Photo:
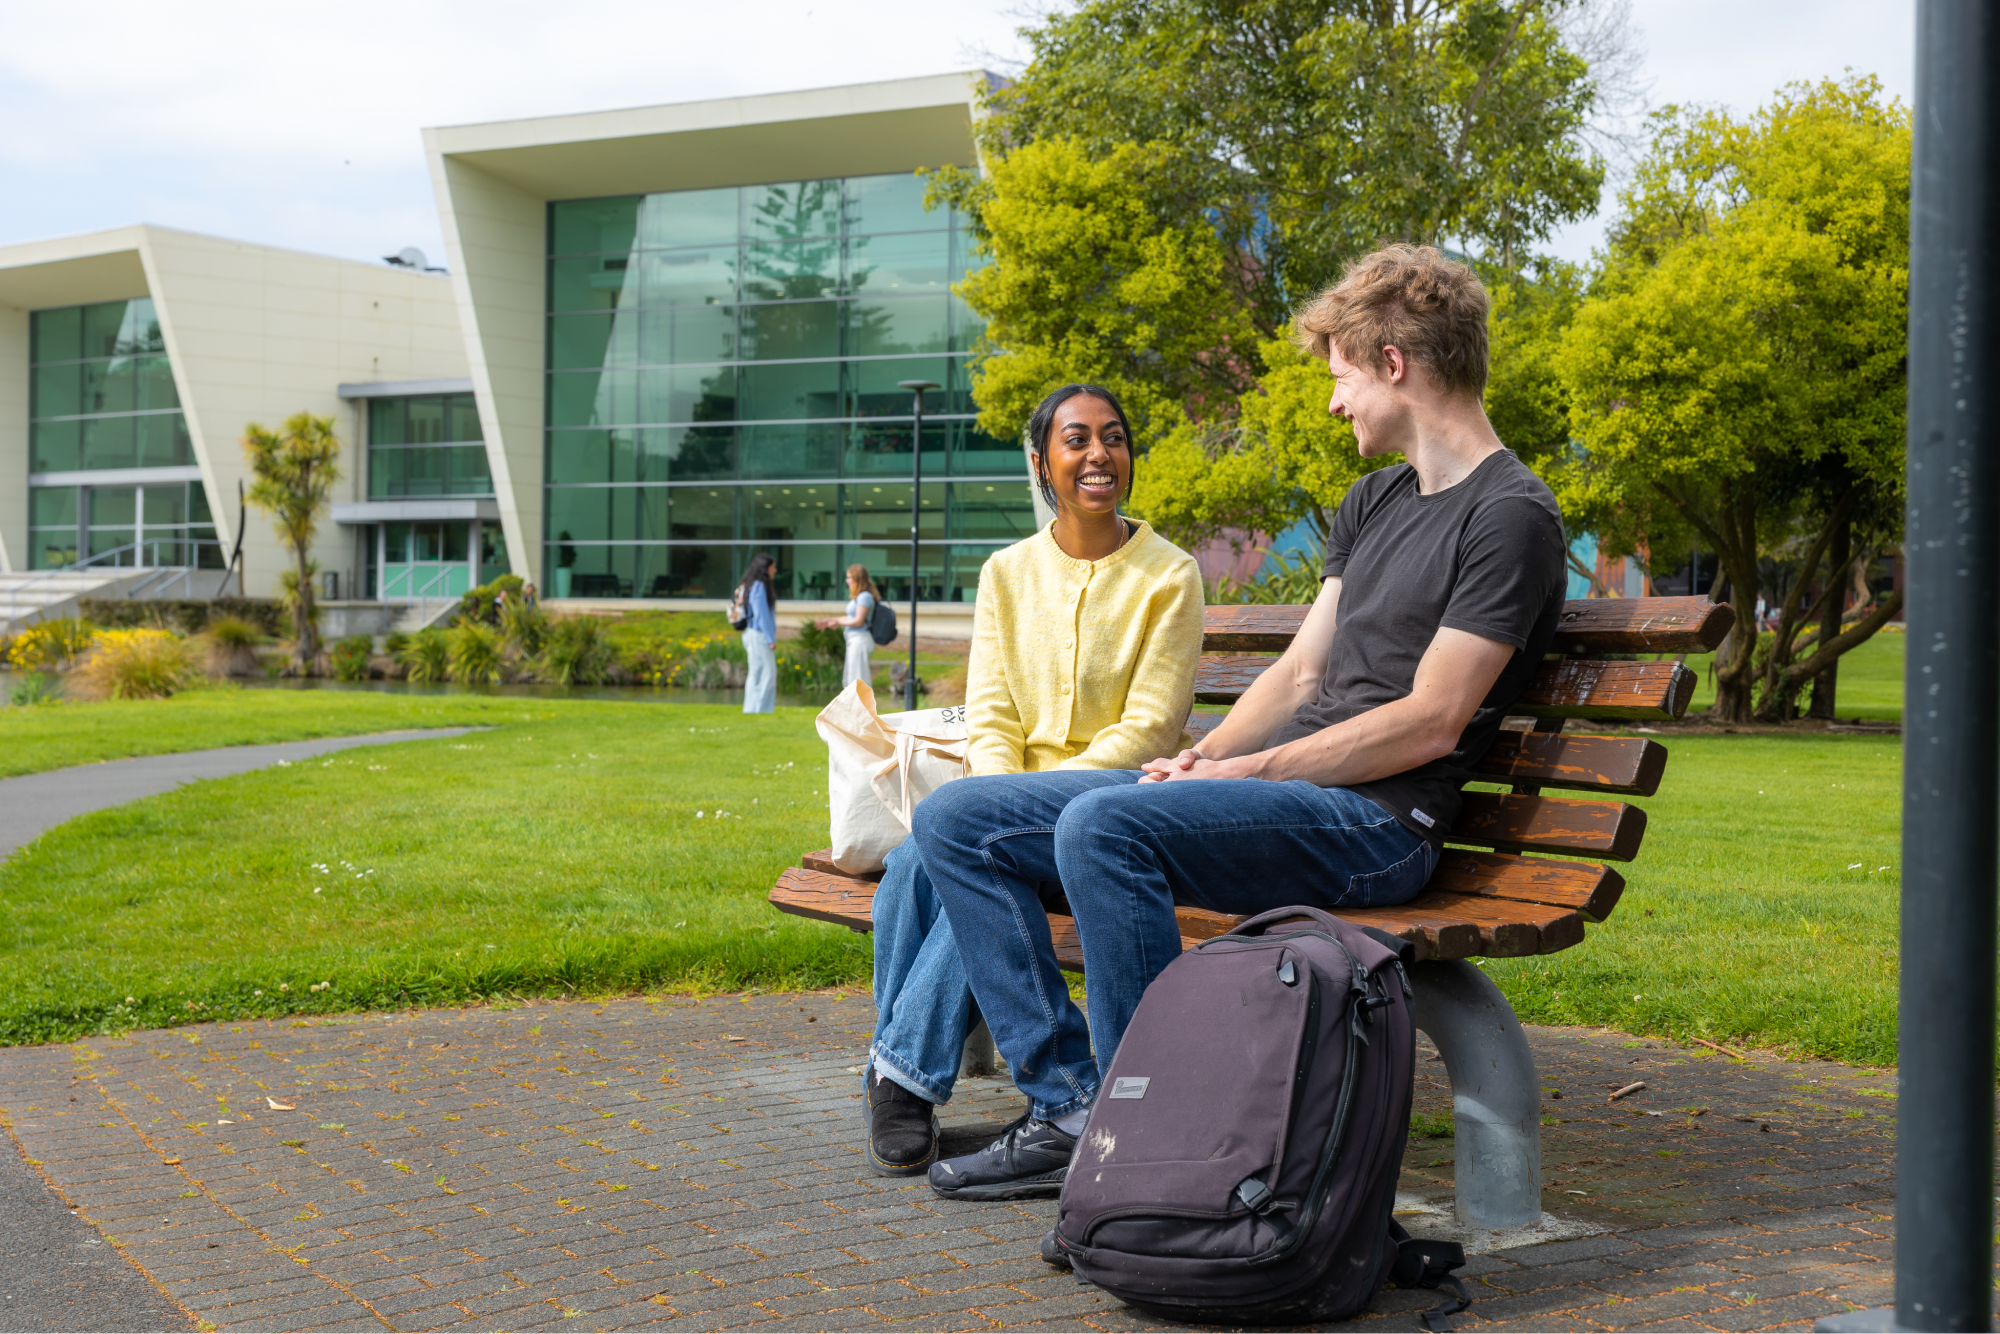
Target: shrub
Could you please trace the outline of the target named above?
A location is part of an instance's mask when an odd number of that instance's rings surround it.
[[[12,684],[9,690],[9,699],[11,704],[18,707],[26,707],[52,701],[54,697],[48,676],[38,671],[32,671],[25,674],[21,680]]]
[[[330,652],[331,665],[336,679],[343,681],[362,681],[368,678],[369,660],[373,650],[372,637],[365,635],[357,635],[344,638],[336,642]]]
[[[687,653],[673,669],[668,682],[674,685],[702,689],[741,688],[747,676],[747,654],[737,634],[710,635],[687,645]]]
[[[209,644],[208,662],[211,672],[229,676],[252,676],[260,674],[261,669],[254,650],[266,638],[257,626],[239,616],[223,615],[210,622],[206,631]]]
[[[384,650],[389,656],[394,657],[402,652],[405,647],[410,643],[410,636],[405,633],[399,631],[386,634],[384,642]]]
[[[449,661],[449,646],[446,633],[436,626],[418,631],[395,654],[396,659],[406,670],[407,679],[414,683],[431,683],[446,680]]]
[[[535,663],[536,674],[542,681],[564,685],[594,685],[604,682],[612,664],[613,648],[605,633],[605,622],[599,617],[581,616],[556,621],[549,625],[545,642]]]
[[[461,597],[457,613],[457,619],[477,621],[489,625],[498,623],[497,606],[500,593],[504,591],[509,602],[518,600],[525,582],[519,575],[507,574],[496,577],[491,583],[473,588]]]
[[[13,640],[9,660],[15,669],[28,670],[43,668],[60,669],[74,663],[90,646],[99,632],[91,623],[80,618],[56,618],[31,625]]]
[[[504,645],[499,631],[494,627],[478,621],[462,620],[447,632],[447,673],[450,680],[467,684],[492,684],[501,681],[504,668]]]
[[[186,644],[165,630],[136,629],[101,632],[75,672],[82,693],[91,698],[142,699],[164,699],[187,685],[196,672]]]
[[[1211,601],[1217,603],[1288,604],[1312,603],[1320,593],[1325,565],[1323,553],[1294,548],[1285,556],[1272,555],[1267,563],[1273,566],[1247,581],[1239,581],[1223,575],[1218,581]]]
[[[550,617],[537,606],[531,606],[517,596],[511,596],[501,607],[499,624],[507,646],[523,657],[532,657],[541,652],[551,629]]]

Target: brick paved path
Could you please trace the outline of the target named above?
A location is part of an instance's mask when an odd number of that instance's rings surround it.
[[[225,1329],[770,1328],[776,1329],[1057,1327],[1134,1330],[1149,1323],[1034,1258],[1054,1205],[944,1203],[921,1184],[870,1175],[858,1126],[858,1068],[873,1010],[863,994],[580,1003],[291,1023],[209,1025],[0,1054],[0,1111],[29,1157],[74,1206],[194,1315]],[[1468,1268],[1477,1304],[1463,1327],[1767,1329],[1889,1299],[1891,1122],[1893,1078],[1831,1065],[1753,1060],[1576,1030],[1530,1030],[1549,1097],[1544,1152],[1550,1210],[1608,1230],[1579,1239],[1478,1255]],[[1018,1111],[1011,1085],[980,1080],[947,1111],[953,1152],[974,1146]],[[1453,1152],[1447,1138],[1413,1140],[1404,1185],[1414,1202],[1446,1196]],[[1354,1328],[1412,1330],[1419,1296],[1386,1291]],[[1448,1115],[1442,1064],[1420,1060],[1419,1110]],[[1649,1089],[1613,1105],[1607,1091],[1641,1078]]]

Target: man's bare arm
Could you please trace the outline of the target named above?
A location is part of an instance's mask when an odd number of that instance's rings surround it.
[[[1319,786],[1347,786],[1403,773],[1451,753],[1477,709],[1517,650],[1512,646],[1454,629],[1440,628],[1420,662],[1410,695],[1283,746],[1228,758],[1154,761],[1146,767],[1151,778],[1170,780],[1255,777],[1275,781],[1303,779]]]
[[[1193,756],[1213,759],[1252,754],[1262,749],[1268,737],[1303,705],[1316,696],[1331,656],[1341,580],[1328,577],[1285,653],[1255,680],[1214,730],[1181,758],[1191,764]]]

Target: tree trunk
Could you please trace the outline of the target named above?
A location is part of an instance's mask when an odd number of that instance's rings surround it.
[[[1717,655],[1715,700],[1711,714],[1717,721],[1739,724],[1751,721],[1754,661],[1757,636],[1755,609],[1760,577],[1757,565],[1756,514],[1754,498],[1746,489],[1721,518],[1717,557],[1729,585],[1730,601],[1737,616]]]
[[[1826,601],[1821,623],[1820,644],[1830,643],[1839,636],[1845,609],[1852,529],[1851,521],[1843,515],[1834,528],[1827,562],[1828,580],[1834,586]],[[1832,720],[1835,716],[1838,664],[1836,657],[1815,678],[1808,714],[1813,719]]]
[[[295,663],[299,676],[311,676],[319,654],[313,604],[314,592],[311,583],[311,564],[305,550],[301,548],[297,555],[297,590],[294,609],[295,627]]]

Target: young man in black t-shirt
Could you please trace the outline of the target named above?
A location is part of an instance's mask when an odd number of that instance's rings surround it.
[[[1334,909],[1401,904],[1424,887],[1461,806],[1460,790],[1552,642],[1566,583],[1561,518],[1551,493],[1496,436],[1480,405],[1487,372],[1487,296],[1473,274],[1432,249],[1396,246],[1362,259],[1297,317],[1303,342],[1337,380],[1329,411],[1352,423],[1362,457],[1402,454],[1404,462],[1367,474],[1348,491],[1331,526],[1323,586],[1292,645],[1197,747],[1128,773],[1068,771],[957,780],[918,806],[912,836],[956,933],[978,1005],[1032,1109],[986,1151],[933,1164],[929,1179],[941,1195],[987,1199],[1056,1193],[1091,1101],[1144,988],[1181,950],[1175,904],[1240,914],[1303,903]],[[1087,970],[1090,1026],[1075,1009],[1055,960],[1040,893],[1058,879],[1073,911]]]

